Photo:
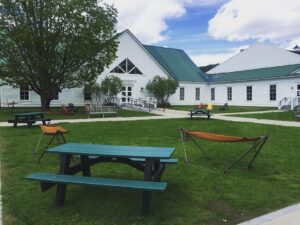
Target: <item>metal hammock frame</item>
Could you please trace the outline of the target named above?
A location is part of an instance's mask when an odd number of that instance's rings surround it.
[[[210,157],[206,151],[194,138],[195,137],[211,141],[220,142],[236,143],[247,142],[251,142],[252,144],[250,148],[223,171],[225,174],[236,165],[240,161],[253,151],[254,154],[250,161],[248,165],[248,169],[252,168],[253,163],[256,158],[257,157],[266,141],[267,141],[268,137],[269,136],[265,135],[258,137],[244,137],[230,136],[211,133],[201,132],[203,131],[197,131],[185,130],[184,128],[180,128],[181,134],[181,139],[183,146],[184,154],[185,158],[185,162],[188,163],[187,151],[186,150],[185,141],[186,141],[190,138],[193,142],[209,160],[211,158]]]

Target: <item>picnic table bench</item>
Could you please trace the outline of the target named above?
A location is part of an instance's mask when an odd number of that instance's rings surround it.
[[[46,191],[57,184],[55,203],[57,207],[63,206],[65,199],[67,184],[87,185],[107,187],[126,189],[134,189],[142,191],[142,213],[147,214],[150,210],[150,198],[151,192],[160,192],[165,190],[167,186],[167,182],[161,182],[161,177],[166,168],[166,164],[173,164],[177,163],[177,159],[172,159],[171,156],[175,150],[175,148],[146,147],[128,146],[103,145],[95,144],[88,144],[68,143],[51,148],[46,151],[48,153],[55,153],[60,155],[60,166],[58,174],[48,173],[35,173],[27,177],[27,179],[32,180],[39,181],[41,185],[41,190]],[[124,163],[144,173],[144,180],[131,180],[111,178],[92,177],[90,167],[95,164],[106,162]],[[72,156],[80,156],[80,163],[71,166],[70,164]],[[77,172],[82,172],[83,176],[74,176]]]
[[[192,109],[194,110],[190,110],[189,114],[191,119],[194,117],[192,116],[207,116],[208,119],[210,119],[211,115],[212,115],[210,110],[204,109]]]
[[[46,122],[48,122],[52,120],[49,118],[44,118],[44,113],[42,112],[30,112],[28,113],[22,113],[14,114],[14,119],[10,119],[9,118],[8,123],[13,123],[13,126],[16,127],[18,123],[27,123],[27,126],[30,128],[35,122],[40,121],[44,124],[42,125],[46,125]]]

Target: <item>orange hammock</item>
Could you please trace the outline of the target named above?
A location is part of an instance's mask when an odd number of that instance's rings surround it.
[[[254,155],[251,160],[248,166],[250,169],[253,163],[260,151],[266,141],[268,137],[269,136],[253,137],[246,137],[230,136],[211,133],[208,133],[200,131],[194,131],[186,130],[183,128],[181,128],[181,139],[183,144],[183,148],[185,156],[185,160],[187,164],[188,160],[185,146],[184,141],[189,139],[186,138],[190,137],[191,139],[203,153],[208,158],[210,158],[202,146],[192,138],[195,137],[211,141],[220,142],[252,142],[250,149],[249,149],[240,157],[231,164],[224,172],[225,173],[233,167],[242,159],[247,155],[252,152],[254,152]]]
[[[260,139],[260,137],[255,137],[251,138],[243,137],[231,136],[216,134],[212,133],[208,133],[200,131],[195,131],[183,130],[184,133],[187,134],[200,138],[212,141],[221,142],[249,142],[256,141]]]

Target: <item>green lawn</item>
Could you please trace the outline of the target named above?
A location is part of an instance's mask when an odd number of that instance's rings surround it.
[[[227,110],[219,110],[219,106],[214,104],[212,112],[215,113],[228,113],[243,112],[260,111],[272,110],[276,110],[278,108],[272,107],[262,107],[244,106],[230,106],[229,104],[229,109]],[[178,110],[188,111],[195,108],[197,106],[193,105],[184,105],[180,106],[171,106],[171,109]],[[206,108],[205,106],[204,108]]]
[[[235,115],[233,116],[249,118],[266,119],[273,120],[290,121],[295,121],[294,118],[293,112],[270,112],[272,113],[255,114],[251,114]]]
[[[62,114],[62,112],[61,108],[51,108],[51,113],[45,115],[46,118],[57,119],[78,119],[87,118],[87,114],[83,111],[83,108],[79,108],[78,112],[72,115],[66,115]],[[145,112],[136,111],[121,109],[119,109],[117,113],[118,118],[119,117],[129,117],[150,116],[155,116],[156,114]],[[13,118],[13,114],[10,109],[6,108],[0,108],[0,121],[6,121],[9,119]],[[16,108],[15,107],[14,112],[15,113],[36,112],[40,112],[40,108]],[[92,117],[102,117],[102,115],[95,115]]]
[[[37,171],[44,172],[57,172],[58,160],[56,155],[46,155],[40,165],[36,163],[38,155],[32,154],[40,133],[40,129],[23,127],[17,128],[0,128],[0,146],[2,166],[2,189],[4,225],[49,225],[78,224],[82,225],[119,224],[125,225],[134,224],[168,224],[172,225],[191,224],[199,225],[234,224],[300,201],[300,155],[299,151],[300,141],[299,128],[273,126],[200,119],[196,121],[185,119],[168,120],[84,123],[80,124],[63,124],[71,131],[67,138],[69,142],[96,143],[123,145],[154,146],[173,146],[177,149],[173,157],[179,159],[178,165],[169,165],[161,180],[168,182],[167,191],[160,193],[152,193],[152,213],[147,217],[142,217],[140,213],[141,201],[141,193],[137,191],[81,186],[68,186],[65,206],[61,208],[54,208],[54,200],[55,188],[45,192],[41,192],[38,183],[25,180],[25,176]],[[246,170],[247,160],[238,165],[228,176],[223,175],[223,170],[234,158],[242,153],[250,145],[246,144],[235,144],[200,141],[205,145],[213,159],[208,161],[191,143],[187,143],[189,157],[191,161],[190,165],[185,165],[178,127],[182,126],[192,129],[231,135],[254,136],[265,134],[269,134],[269,139],[254,165],[254,169],[250,171]],[[92,167],[92,175],[104,177],[116,177],[126,179],[142,179],[142,173],[125,165],[115,164],[99,164]]]

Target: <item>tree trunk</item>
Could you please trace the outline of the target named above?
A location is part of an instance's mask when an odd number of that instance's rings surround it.
[[[41,94],[40,96],[41,100],[41,109],[42,111],[46,111],[46,112],[50,110],[50,105],[51,99],[46,95]]]

